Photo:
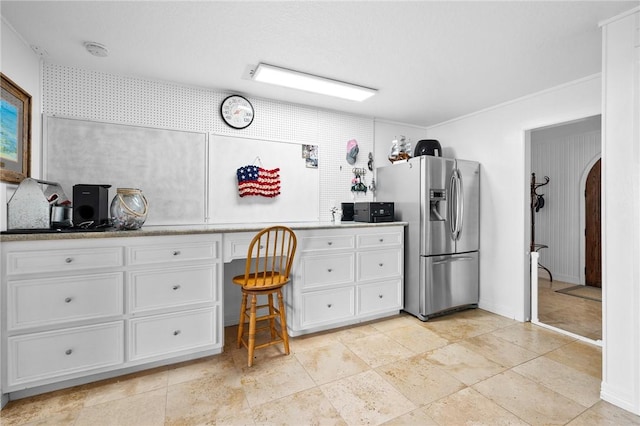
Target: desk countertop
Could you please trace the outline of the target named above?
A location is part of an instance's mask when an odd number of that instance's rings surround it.
[[[145,226],[138,230],[121,231],[83,232],[54,232],[15,234],[0,234],[0,242],[56,240],[71,239],[108,238],[179,235],[215,233],[255,232],[274,224],[264,223],[243,223],[240,224],[181,225]],[[284,225],[296,230],[333,229],[396,226],[406,226],[407,222],[395,222],[371,223],[344,221],[338,224],[331,222],[312,222],[278,223],[278,225]]]

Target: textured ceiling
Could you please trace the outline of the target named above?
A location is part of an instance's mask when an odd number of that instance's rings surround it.
[[[65,65],[291,102],[423,126],[437,123],[600,72],[601,68],[601,33],[598,23],[638,5],[639,1],[503,1],[499,2],[423,1],[288,1],[284,2],[212,1],[2,1],[0,7],[4,25],[9,24],[30,44],[47,51],[46,61]],[[243,78],[247,66],[263,62],[376,88],[380,93],[361,104],[257,83]],[[107,45],[110,53],[106,58],[92,57],[82,46],[86,40]]]

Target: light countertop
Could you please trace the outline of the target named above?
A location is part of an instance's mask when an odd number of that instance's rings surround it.
[[[333,229],[397,226],[406,226],[407,222],[394,222],[372,223],[344,221],[338,224],[331,222],[306,222],[284,223],[256,223],[189,225],[167,225],[145,226],[138,230],[87,232],[51,232],[16,234],[0,234],[0,242],[25,241],[51,240],[74,239],[105,238],[134,237],[170,235],[180,235],[213,233],[256,232],[268,226],[275,225],[284,225],[296,230]]]

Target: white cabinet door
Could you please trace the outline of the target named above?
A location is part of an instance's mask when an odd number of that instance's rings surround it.
[[[28,280],[13,280],[8,282],[7,302],[8,306],[8,331],[32,327],[60,324],[72,321],[89,320],[123,315],[123,272],[112,272],[112,273],[70,276]]]
[[[358,286],[358,315],[370,315],[381,312],[387,312],[402,309],[402,281],[399,279],[390,281],[371,283],[373,284],[365,284]]]
[[[303,312],[302,317],[302,327],[307,328],[338,322],[355,316],[355,291],[353,286],[330,290],[309,292],[302,294],[302,308]]]
[[[198,304],[210,304],[218,301],[218,294],[217,275],[216,271],[218,266],[213,263],[209,265],[178,267],[162,270],[153,269],[149,270],[134,271],[129,273],[129,290],[130,312],[135,315],[159,309],[182,307]]]
[[[124,344],[123,321],[102,324],[65,329],[64,330],[15,336],[8,339],[8,381],[10,387],[22,383],[37,382],[44,383],[50,378],[82,372],[87,374],[97,369],[120,364],[124,361]]]
[[[138,318],[129,321],[129,360],[137,360],[155,357],[166,357],[170,354],[199,348],[204,350],[220,343],[220,337],[217,332],[217,325],[221,321],[217,306],[204,309]]]
[[[302,286],[306,289],[329,286],[339,284],[346,284],[354,282],[354,253],[343,253],[321,256],[305,256],[300,263],[300,271],[298,275],[302,278]]]

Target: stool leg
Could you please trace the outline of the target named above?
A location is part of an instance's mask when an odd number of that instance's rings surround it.
[[[285,352],[287,356],[290,352],[288,334],[286,320],[285,305],[284,307],[283,296],[280,288],[277,292],[279,308],[281,328],[281,332],[283,340]]]
[[[248,366],[252,367],[255,346],[256,328],[256,313],[257,297],[254,293],[251,296],[250,321],[249,319],[249,334],[248,357]]]
[[[270,317],[269,320],[271,339],[272,341],[276,339],[276,331],[275,320],[274,313],[275,315],[274,302],[273,293],[268,294],[268,301],[269,313]]]
[[[240,313],[240,317],[238,325],[237,346],[240,349],[242,345],[242,338],[244,330],[245,318],[246,312],[247,298],[247,294],[243,292],[242,295],[242,299]]]

